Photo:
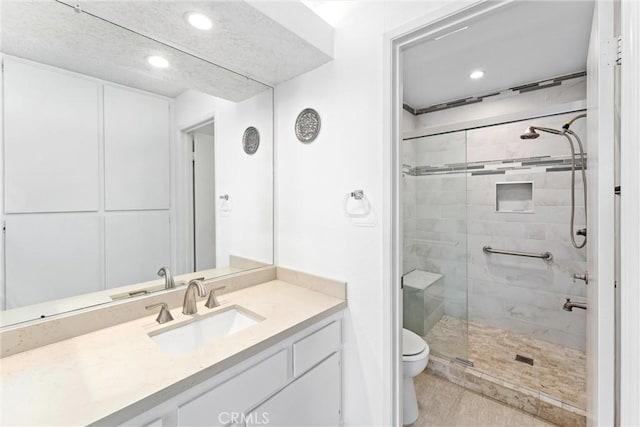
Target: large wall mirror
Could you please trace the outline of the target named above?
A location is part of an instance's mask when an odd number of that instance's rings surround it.
[[[2,156],[1,191],[3,238],[1,247],[2,281],[0,296],[2,326],[163,291],[168,287],[166,269],[172,273],[176,287],[193,278],[213,278],[273,263],[273,88],[188,52],[180,46],[197,41],[201,30],[191,26],[183,14],[189,11],[187,2],[155,3],[155,12],[178,15],[171,28],[179,42],[174,44],[170,33],[161,42],[125,24],[143,19],[136,7],[150,2],[131,2],[127,11],[123,2],[81,2],[81,7],[54,1],[2,1],[1,21],[2,83]],[[255,127],[261,136],[256,153],[248,155],[243,148],[243,134],[248,127]],[[149,16],[147,21],[162,30],[163,23]],[[123,18],[116,26],[113,15]]]

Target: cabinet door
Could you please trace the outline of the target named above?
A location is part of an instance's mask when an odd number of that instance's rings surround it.
[[[334,354],[292,383],[267,401],[245,416],[247,427],[270,426],[338,426],[340,422],[341,396],[341,373],[339,352]]]
[[[105,168],[105,205],[107,210],[129,210],[168,209],[170,205],[170,121],[169,102],[164,99],[130,90],[106,85],[104,89]]]
[[[182,405],[178,409],[178,426],[224,426],[235,422],[240,419],[244,412],[286,384],[287,378],[287,351],[283,350],[209,391]]]
[[[152,409],[140,415],[121,424],[120,427],[177,427],[177,409],[175,408],[167,410],[166,406],[160,404],[160,406]]]

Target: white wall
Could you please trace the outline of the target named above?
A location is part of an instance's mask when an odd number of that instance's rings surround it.
[[[180,131],[204,120],[214,118],[215,171],[216,181],[216,266],[229,266],[229,256],[234,255],[270,264],[273,260],[273,110],[272,90],[267,90],[243,102],[235,103],[191,90],[177,96],[175,107],[177,128],[176,143],[184,144]],[[176,237],[179,253],[189,253],[190,221],[184,208],[191,203],[189,192],[178,191],[178,222],[184,231]],[[245,129],[250,126],[256,127],[260,133],[260,147],[254,155],[248,155],[243,151],[242,138]],[[184,150],[178,148],[176,171],[176,185],[186,189],[190,178],[190,171],[179,166],[185,164]],[[218,195],[229,194],[232,211],[225,213],[221,212]],[[183,258],[178,265],[178,272],[187,272],[188,260]]]
[[[277,264],[347,281],[349,307],[345,322],[344,385],[344,419],[346,425],[382,425],[384,413],[392,403],[384,401],[383,352],[383,285],[382,268],[383,234],[381,221],[374,227],[354,227],[342,212],[342,202],[346,193],[356,189],[363,189],[378,214],[382,213],[383,171],[383,33],[440,6],[441,2],[350,2],[347,15],[337,24],[335,34],[335,60],[315,70],[276,87],[277,165]],[[322,127],[319,137],[312,144],[303,144],[297,141],[293,131],[295,118],[306,107],[315,108],[321,115]]]

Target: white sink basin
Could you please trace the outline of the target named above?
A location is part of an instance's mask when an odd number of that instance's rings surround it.
[[[164,351],[173,356],[179,356],[190,352],[208,343],[228,336],[261,322],[263,318],[239,306],[235,305],[217,312],[199,317],[186,323],[154,332],[149,334],[153,341]]]

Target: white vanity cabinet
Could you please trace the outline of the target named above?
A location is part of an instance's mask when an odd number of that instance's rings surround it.
[[[341,374],[340,353],[333,353],[331,356],[294,381],[281,391],[252,411],[245,418],[247,427],[268,426],[336,426],[340,424],[341,398],[340,378]]]
[[[341,349],[342,345],[341,314],[335,314],[298,333],[275,344],[258,354],[171,398],[152,409],[122,424],[129,426],[225,426],[230,425],[247,426],[322,426],[340,425],[341,419],[342,391]]]
[[[229,424],[234,416],[241,414],[257,402],[261,401],[278,389],[286,384],[288,380],[287,365],[288,354],[286,348],[262,361],[213,389],[178,407],[178,426],[221,426]]]

